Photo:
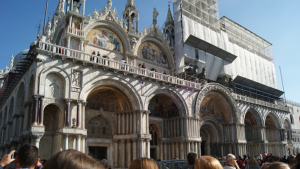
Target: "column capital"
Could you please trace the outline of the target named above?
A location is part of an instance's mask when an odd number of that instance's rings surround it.
[[[77,102],[76,100],[77,104],[82,104],[83,102],[83,100],[77,100]]]
[[[36,102],[40,97],[40,95],[33,95],[32,97]]]
[[[125,141],[127,140],[123,139],[119,141],[121,141],[121,143],[125,143]]]
[[[46,96],[40,95],[40,100],[43,100],[45,97]]]
[[[75,136],[77,137],[75,138],[80,139],[81,138],[81,134],[79,134]]]
[[[72,103],[72,99],[65,99],[65,101],[68,105],[71,101]]]
[[[64,133],[64,136],[67,137],[71,134],[68,133]]]
[[[29,136],[33,139],[37,139],[38,140],[45,134],[43,133],[33,133]]]

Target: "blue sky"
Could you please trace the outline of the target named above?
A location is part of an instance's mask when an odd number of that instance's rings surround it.
[[[282,89],[279,66],[281,66],[285,89],[287,99],[300,102],[300,89],[299,91],[300,76],[296,74],[300,63],[300,58],[297,49],[299,47],[300,31],[300,0],[294,0],[218,0],[220,17],[226,16],[260,36],[273,44],[273,52],[275,63],[278,87],[281,91]],[[0,69],[4,69],[6,65],[9,66],[10,58],[10,54],[16,55],[21,51],[29,48],[31,42],[36,41],[37,29],[36,27],[41,19],[43,25],[46,2],[46,0],[32,0],[28,1],[20,0],[0,0],[0,51]],[[153,7],[156,7],[159,13],[158,20],[158,25],[162,25],[167,16],[168,0],[153,0],[149,1],[143,0],[135,0],[137,7],[140,12],[139,28],[149,27],[152,22],[152,15]],[[96,9],[102,9],[106,3],[106,0],[86,0],[86,14],[91,13]],[[117,7],[118,15],[121,16],[127,0],[113,0],[113,7]],[[58,0],[49,0],[48,14],[55,12]]]

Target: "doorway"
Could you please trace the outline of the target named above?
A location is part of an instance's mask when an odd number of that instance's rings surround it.
[[[202,141],[201,146],[201,155],[206,155],[205,144],[206,146],[206,141]]]
[[[91,147],[90,145],[89,150],[89,155],[90,155],[94,158],[99,160],[106,159],[107,159],[107,147]]]
[[[156,148],[150,148],[150,158],[157,160],[156,157]]]

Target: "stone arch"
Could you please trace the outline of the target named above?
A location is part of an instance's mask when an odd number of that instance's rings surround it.
[[[113,127],[110,120],[102,115],[103,114],[99,114],[99,115],[94,116],[88,119],[87,123],[86,124],[87,134],[88,134],[87,136],[91,138],[103,138],[112,139],[113,134],[115,134],[114,131]]]
[[[24,82],[21,82],[20,86],[19,84],[19,88],[18,90],[16,99],[15,103],[16,107],[15,114],[20,114],[24,115],[25,113],[24,100],[25,102],[25,86]]]
[[[222,96],[224,102],[226,101],[227,104],[230,109],[232,118],[232,123],[236,123],[241,124],[241,118],[240,114],[241,114],[240,110],[238,107],[236,102],[231,93],[228,89],[221,85],[216,83],[207,83],[199,93],[196,100],[195,101],[194,106],[195,104],[195,115],[198,116],[199,116],[200,108],[200,106],[204,98],[210,94],[211,92],[215,92]]]
[[[243,120],[245,122],[247,114],[248,113],[250,112],[254,117],[255,118],[255,122],[257,126],[264,126],[264,124],[262,120],[262,116],[261,118],[259,111],[253,107],[249,107],[251,108],[248,108],[244,115]]]
[[[220,128],[214,120],[207,119],[204,121],[200,121],[200,127],[199,131],[202,143],[201,144],[201,155],[205,155],[220,156],[220,151],[218,151],[218,147],[216,145],[222,142],[222,137]]]
[[[281,124],[279,119],[275,113],[271,112],[270,112],[266,114],[263,123],[264,121],[264,123],[267,128],[266,123],[266,121],[268,116],[271,117],[275,124],[275,127],[278,128],[282,128],[282,124]]]
[[[115,33],[120,39],[122,41],[124,50],[123,49],[123,54],[130,53],[131,49],[130,47],[130,43],[127,37],[126,38],[127,32],[125,32],[123,28],[116,24],[111,22],[105,21],[97,22],[99,21],[97,21],[90,24],[86,27],[83,29],[85,33],[85,37],[86,35],[87,36],[90,31],[94,28],[99,27],[103,27],[109,29]],[[86,39],[87,37],[86,36],[85,38]]]
[[[82,100],[86,101],[89,94],[94,90],[100,86],[112,86],[123,92],[128,98],[131,104],[132,109],[137,110],[142,110],[143,108],[141,99],[138,93],[131,84],[126,81],[123,79],[115,77],[107,76],[103,76],[93,79],[88,83],[84,85],[79,95],[79,99]]]
[[[189,113],[188,114],[188,109],[185,101],[179,93],[173,89],[168,87],[160,87],[156,89],[154,89],[152,90],[147,93],[147,97],[146,97],[144,106],[147,110],[152,98],[159,94],[163,94],[166,95],[175,100],[176,104],[180,110],[180,114],[183,118],[183,116],[187,116]]]
[[[168,45],[166,45],[159,40],[153,37],[147,36],[143,38],[136,44],[136,47],[134,51],[134,55],[138,56],[138,50],[141,44],[144,42],[148,41],[155,44],[156,45],[166,54],[167,60],[168,65],[169,69],[174,69],[176,65],[174,59],[173,60],[173,55],[171,51],[170,50]]]
[[[43,124],[45,127],[45,132],[42,138],[41,137],[40,145],[43,145],[43,147],[40,151],[40,154],[41,158],[49,158],[54,154],[60,151],[61,148],[63,148],[62,138],[63,136],[61,133],[57,133],[60,129],[62,129],[64,125],[64,115],[63,110],[59,105],[53,104],[48,104],[44,109],[44,115]]]
[[[52,73],[58,75],[63,81],[64,86],[65,90],[63,97],[65,98],[69,98],[70,96],[70,90],[66,90],[69,88],[70,88],[71,83],[71,79],[68,73],[64,70],[58,67],[49,67],[42,70],[39,75],[39,79],[38,86],[39,86],[38,90],[40,95],[45,95],[45,82],[48,75]]]

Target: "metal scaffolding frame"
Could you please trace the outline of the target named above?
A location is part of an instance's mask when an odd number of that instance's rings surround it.
[[[193,20],[218,32],[220,32],[219,14],[218,9],[218,5],[217,0],[174,0],[174,2],[181,1],[182,7],[182,13],[183,15],[188,17]]]
[[[230,41],[246,49],[251,51],[264,58],[270,61],[274,60],[273,59],[272,44],[254,33],[244,27],[233,21],[225,16],[224,16],[220,19],[221,25],[221,29],[227,32]]]

